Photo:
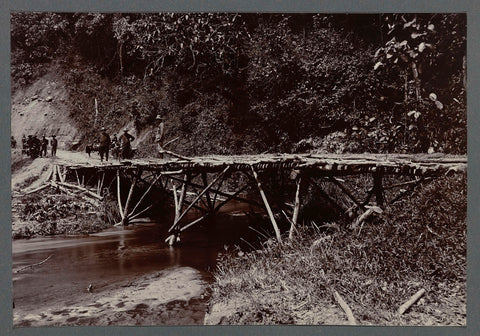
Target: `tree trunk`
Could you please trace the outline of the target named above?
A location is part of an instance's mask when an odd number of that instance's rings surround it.
[[[119,48],[119,54],[120,70],[121,74],[123,74],[123,69],[124,71],[123,64],[123,43],[124,45],[123,40],[121,43],[120,41]]]
[[[418,70],[415,62],[412,62],[411,66],[412,68],[412,72],[415,83],[415,85],[416,99],[419,100],[421,99],[420,88],[420,80],[418,76]]]

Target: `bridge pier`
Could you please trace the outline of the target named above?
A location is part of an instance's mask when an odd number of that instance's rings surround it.
[[[275,231],[276,236],[277,240],[281,243],[282,241],[281,234],[270,206],[270,205],[263,190],[262,185],[258,177],[258,175],[253,166],[251,166],[251,169],[254,177],[257,183],[258,188],[263,201],[271,222]]]
[[[376,202],[378,206],[383,207],[384,203],[384,193],[382,185],[383,176],[382,172],[381,172],[377,170],[373,174],[373,192],[375,195]]]
[[[173,232],[173,235],[177,237],[175,239],[170,236],[167,239],[169,244],[171,243],[175,243],[182,229],[179,224],[180,222],[185,216],[196,204],[212,187],[230,168],[230,166],[228,166],[220,173],[194,198],[183,212],[181,210],[184,202],[183,198],[181,204],[177,199],[176,189],[174,192],[174,199],[176,206],[176,213],[173,225],[168,230],[169,233]],[[189,182],[190,175],[184,182],[182,187],[182,191],[190,181]],[[187,225],[189,227],[191,226],[199,221],[195,221]]]
[[[294,205],[294,211],[292,216],[291,225],[289,232],[289,240],[292,240],[294,230],[296,230],[296,226],[298,218],[300,207],[300,192],[302,181],[302,177],[300,174],[296,179],[296,189]]]

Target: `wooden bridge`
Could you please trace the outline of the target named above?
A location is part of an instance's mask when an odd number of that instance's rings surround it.
[[[117,224],[126,225],[134,223],[154,207],[153,191],[161,191],[173,196],[175,216],[169,231],[171,235],[165,241],[173,245],[179,238],[180,233],[216,212],[226,204],[233,200],[247,203],[256,208],[264,209],[268,215],[278,240],[283,239],[277,222],[280,214],[289,222],[291,235],[297,223],[302,202],[307,189],[334,204],[339,202],[324,189],[326,184],[330,185],[329,190],[343,194],[350,204],[343,210],[362,216],[396,201],[422,183],[443,175],[467,172],[467,156],[428,155],[428,154],[263,154],[259,155],[225,156],[211,156],[188,158],[176,155],[173,159],[136,160],[96,164],[89,162],[80,163],[58,160],[54,161],[46,184],[33,192],[49,186],[68,193],[75,191],[102,200],[107,193],[116,195],[121,221]],[[363,194],[358,190],[350,188],[345,180],[365,176],[368,188]],[[197,209],[203,214],[192,222],[186,222],[185,217],[193,209]],[[243,195],[246,191],[258,193],[257,199]],[[398,191],[393,197],[392,191]],[[388,190],[389,199],[385,196]]]

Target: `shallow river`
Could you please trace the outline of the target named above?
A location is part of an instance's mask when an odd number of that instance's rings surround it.
[[[127,229],[115,228],[85,237],[55,237],[13,241],[13,276],[14,326],[71,325],[125,325],[202,324],[208,299],[207,285],[212,282],[211,271],[215,269],[217,257],[228,246],[242,243],[241,237],[253,245],[259,246],[257,234],[249,227],[249,220],[244,216],[234,216],[223,214],[210,221],[184,232],[180,246],[170,247],[164,242],[170,221],[163,223],[155,222],[138,224]],[[50,256],[42,265],[21,269],[26,266],[41,262]]]

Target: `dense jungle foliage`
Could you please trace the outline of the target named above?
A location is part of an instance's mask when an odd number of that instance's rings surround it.
[[[70,113],[88,137],[94,134],[94,99],[98,100],[102,122],[109,130],[133,120],[137,132],[150,127],[159,112],[166,117],[168,138],[181,137],[176,149],[186,154],[283,152],[306,151],[319,145],[329,136],[342,143],[341,152],[427,152],[466,153],[466,14],[371,14],[367,15],[190,13],[130,14],[70,13],[12,13],[11,18],[12,91],[24,87],[54,67],[65,82],[70,94]]]

